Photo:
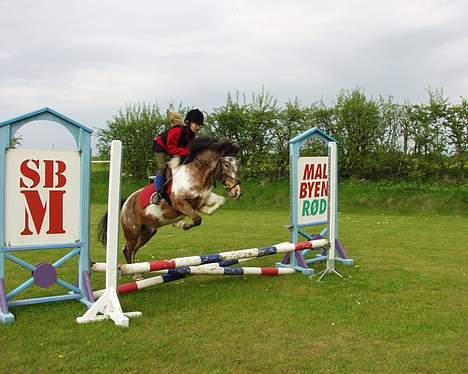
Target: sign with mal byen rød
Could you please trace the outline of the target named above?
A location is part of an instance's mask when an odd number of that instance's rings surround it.
[[[300,157],[298,160],[298,171],[297,175],[298,181],[298,224],[302,225],[307,224],[314,224],[327,221],[328,217],[328,193],[329,189],[328,172],[328,157]]]

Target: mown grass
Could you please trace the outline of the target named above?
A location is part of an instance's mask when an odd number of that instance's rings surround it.
[[[331,276],[321,283],[299,274],[277,278],[196,276],[122,297],[121,301],[124,311],[143,311],[143,317],[133,320],[129,329],[118,329],[110,323],[78,325],[74,319],[85,311],[79,303],[39,305],[13,309],[18,319],[13,326],[0,326],[0,345],[2,349],[2,369],[6,372],[124,372],[137,373],[172,372],[206,373],[295,372],[379,372],[462,373],[468,371],[468,355],[466,349],[468,308],[467,256],[468,218],[464,215],[450,215],[389,213],[383,208],[354,207],[350,213],[344,209],[348,203],[341,201],[340,236],[355,263],[353,267],[339,266],[343,279]],[[275,195],[286,193],[276,186],[254,205],[251,188],[259,194],[262,190],[246,185],[245,201],[234,202],[211,217],[204,217],[203,226],[187,232],[166,226],[139,254],[139,260],[176,257],[267,245],[288,240],[289,210],[281,208],[284,199],[275,200]],[[97,218],[107,209],[104,202],[95,202],[92,207],[92,230],[94,234]],[[93,260],[102,261],[106,255],[92,235]],[[272,265],[281,258],[276,256],[256,260],[248,264]],[[104,278],[101,273],[93,276],[95,288],[103,287]],[[92,186],[94,195],[102,186]]]

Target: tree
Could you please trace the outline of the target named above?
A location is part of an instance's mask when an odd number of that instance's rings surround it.
[[[237,91],[235,99],[229,93],[225,105],[219,108],[215,108],[213,113],[210,117],[210,122],[211,130],[216,136],[228,138],[241,146],[241,159],[244,171],[248,176],[257,177],[264,176],[271,173],[272,153],[274,138],[272,134],[272,129],[278,126],[279,114],[276,100],[268,93],[263,90],[259,95],[252,94],[252,100],[248,104],[245,95],[242,95],[243,102],[240,101],[239,94]]]
[[[272,145],[271,154],[273,161],[273,170],[276,175],[276,179],[280,179],[289,176],[289,141],[295,136],[306,130],[308,126],[307,121],[308,119],[306,110],[301,106],[300,102],[297,98],[293,101],[289,101],[286,103],[284,108],[279,109],[277,120],[271,130],[272,140]]]
[[[379,118],[379,110],[377,105],[374,101],[368,100],[360,90],[356,89],[352,91],[342,91],[338,96],[335,108],[335,112],[337,123],[337,139],[340,144],[340,169],[346,171],[347,176],[359,178],[367,178],[372,176],[373,170],[378,167],[373,156],[376,151],[377,139],[381,138],[383,130]]]
[[[448,137],[450,145],[453,147],[453,152],[455,157],[455,161],[458,165],[459,180],[464,181],[464,173],[465,165],[468,159],[468,100],[463,97],[460,105],[453,105],[448,108],[445,125],[448,130]]]
[[[127,106],[124,110],[120,110],[112,119],[106,122],[107,128],[98,130],[98,143],[97,145],[100,156],[108,159],[110,150],[110,144],[112,140],[121,140],[123,157],[122,160],[122,170],[127,174],[132,176],[136,179],[141,179],[146,178],[149,172],[154,172],[153,155],[153,142],[156,135],[164,130],[168,126],[167,121],[167,116],[162,114],[157,105],[148,105],[143,103]]]

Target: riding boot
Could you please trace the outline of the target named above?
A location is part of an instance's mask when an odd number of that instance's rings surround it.
[[[165,180],[165,176],[163,175],[158,174],[155,178],[154,184],[156,193],[153,195],[151,203],[158,205],[160,202],[162,198],[162,191]]]

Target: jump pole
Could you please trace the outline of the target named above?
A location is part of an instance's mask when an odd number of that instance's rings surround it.
[[[170,260],[164,260],[120,265],[120,274],[125,275],[136,274],[183,267],[195,266],[212,263],[218,263],[224,261],[235,260],[260,257],[282,253],[298,252],[307,249],[324,248],[328,243],[328,239],[318,239],[296,243],[282,243],[267,247],[259,248],[253,248],[234,251],[223,252],[215,254],[177,258]],[[93,266],[94,270],[102,269],[103,263],[98,263]]]
[[[182,279],[189,275],[212,275],[235,276],[260,275],[261,276],[277,276],[293,274],[297,271],[292,268],[262,267],[245,267],[237,268],[231,267],[205,266],[196,266],[192,267],[167,270],[166,274],[124,284],[118,286],[118,294],[121,295],[136,292],[143,289],[162,284]],[[94,297],[99,298],[106,290],[99,290],[94,292]]]
[[[111,142],[111,154],[109,183],[108,206],[108,222],[107,239],[106,256],[107,260],[106,273],[106,288],[104,293],[88,310],[83,316],[77,318],[77,323],[87,323],[111,319],[118,326],[125,327],[129,327],[129,318],[142,316],[142,312],[131,312],[123,313],[117,293],[117,278],[118,274],[117,261],[119,226],[121,164],[122,143],[116,139]]]

